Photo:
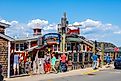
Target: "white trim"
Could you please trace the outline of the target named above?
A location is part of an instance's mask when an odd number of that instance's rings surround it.
[[[5,28],[11,26],[8,24],[0,22],[0,26],[4,26]]]
[[[8,70],[7,77],[10,78],[10,50],[11,44],[10,46],[10,41],[8,41]]]
[[[0,37],[4,38],[10,41],[14,41],[14,39],[6,35],[0,33]]]

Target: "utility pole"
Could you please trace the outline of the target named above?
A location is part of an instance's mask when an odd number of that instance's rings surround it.
[[[101,53],[102,57],[102,65],[104,65],[104,43],[102,41],[101,46],[101,52],[102,54]]]

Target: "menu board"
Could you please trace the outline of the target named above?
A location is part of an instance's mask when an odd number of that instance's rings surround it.
[[[68,60],[72,60],[72,54],[69,54],[68,56]]]

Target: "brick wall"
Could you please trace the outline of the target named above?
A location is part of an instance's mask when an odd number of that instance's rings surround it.
[[[0,37],[0,64],[2,64],[3,68],[3,73],[4,77],[7,77],[7,73],[8,65],[8,58],[7,60],[8,56],[8,44],[7,40],[4,39]]]

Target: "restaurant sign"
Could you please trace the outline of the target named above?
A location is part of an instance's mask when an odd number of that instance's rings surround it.
[[[60,34],[56,33],[47,33],[49,34],[45,34],[43,37],[43,43],[46,44],[59,44],[61,40],[60,39]]]

